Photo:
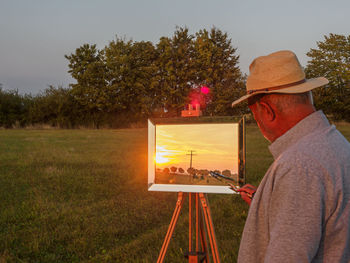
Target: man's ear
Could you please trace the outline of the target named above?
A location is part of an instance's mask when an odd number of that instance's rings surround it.
[[[259,101],[258,104],[259,104],[261,113],[263,114],[265,118],[264,119],[271,122],[275,120],[276,117],[274,109],[273,109],[269,103],[263,101]]]

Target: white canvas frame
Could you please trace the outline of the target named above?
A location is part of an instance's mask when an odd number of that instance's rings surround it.
[[[156,167],[155,163],[156,141],[156,125],[150,120],[148,120],[148,190],[151,191],[179,192],[207,193],[235,194],[235,192],[229,186],[207,185],[194,185],[172,184],[155,184],[155,173]],[[237,124],[237,130],[239,127]]]

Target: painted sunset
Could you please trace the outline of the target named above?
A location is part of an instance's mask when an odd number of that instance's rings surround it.
[[[156,125],[156,153],[155,157],[156,169],[156,183],[175,184],[223,185],[226,183],[214,178],[209,175],[209,171],[215,171],[232,178],[236,181],[238,170],[238,125],[232,123],[228,124],[194,124],[172,125]]]

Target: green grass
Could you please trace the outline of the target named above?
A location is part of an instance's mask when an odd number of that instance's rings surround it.
[[[0,262],[155,262],[165,236],[176,202],[177,193],[147,192],[147,129],[126,129],[124,130],[0,130]],[[235,195],[208,194],[222,263],[236,261],[241,234],[249,207]],[[247,130],[247,182],[257,186],[272,160],[266,142],[255,125],[248,125]],[[177,225],[166,256],[166,262],[183,262],[183,254],[188,248],[188,210],[186,201]],[[350,139],[350,124],[339,124],[339,129]]]

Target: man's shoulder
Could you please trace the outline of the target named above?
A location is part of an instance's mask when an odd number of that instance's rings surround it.
[[[273,165],[272,170],[277,180],[282,177],[286,179],[290,177],[290,180],[301,180],[305,179],[310,180],[314,179],[340,186],[345,183],[350,183],[350,161],[350,144],[337,130],[334,126],[330,126],[326,130],[316,131],[302,138],[296,143],[287,149],[278,157]],[[295,174],[304,176],[298,176],[298,179],[295,178]]]
[[[320,129],[313,132],[301,138],[293,145],[287,149],[281,156],[284,159],[295,159],[301,161],[311,159],[315,159],[322,163],[322,162],[335,161],[336,162],[343,159],[348,161],[350,157],[350,144],[342,134],[336,129],[333,124],[325,129]]]
[[[293,176],[296,174],[308,174],[310,175],[317,174],[324,170],[324,165],[322,161],[323,157],[320,161],[314,153],[307,150],[307,149],[295,147],[292,147],[286,151],[278,157],[272,165],[271,172],[277,177],[285,177],[289,175]]]

